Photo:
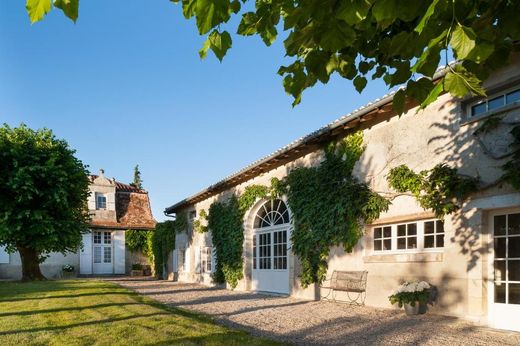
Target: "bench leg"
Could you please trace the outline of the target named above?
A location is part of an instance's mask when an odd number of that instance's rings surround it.
[[[357,293],[357,296],[354,298],[352,298],[349,292],[350,291],[346,291],[347,296],[351,305],[364,306],[365,304],[366,293],[365,291]]]
[[[329,290],[326,296],[321,295],[321,287],[320,289],[320,294],[321,300],[330,301],[330,300],[334,301],[334,296],[333,292],[334,290],[329,288],[328,290]]]

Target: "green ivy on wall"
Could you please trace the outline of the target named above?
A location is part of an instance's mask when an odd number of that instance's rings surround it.
[[[129,250],[138,251],[142,252],[147,258],[150,265],[154,268],[154,257],[151,245],[151,241],[153,237],[153,231],[131,230],[127,230],[125,234],[125,242],[126,246]]]
[[[188,224],[186,213],[178,213],[175,221],[170,220],[158,223],[157,224],[152,236],[149,240],[153,255],[155,274],[157,278],[163,278],[165,265],[167,263],[169,254],[175,249],[175,239],[176,233],[180,232],[186,229]]]
[[[398,192],[402,193],[411,192],[423,209],[432,209],[437,217],[441,218],[460,209],[460,202],[470,194],[477,191],[479,179],[477,178],[461,176],[457,173],[457,169],[449,167],[445,164],[439,164],[430,170],[426,170],[416,173],[405,165],[401,165],[390,170],[387,180],[390,186]]]
[[[503,167],[504,172],[503,179],[511,184],[515,189],[520,190],[520,125],[516,125],[510,132],[514,139],[512,144],[510,145],[513,151],[511,160],[508,161]]]
[[[390,202],[369,189],[367,185],[358,181],[352,173],[355,164],[363,152],[363,140],[362,133],[358,132],[340,141],[328,144],[325,149],[325,160],[317,167],[302,167],[292,170],[284,180],[273,178],[270,186],[254,185],[248,186],[240,196],[233,195],[228,202],[215,202],[209,207],[208,227],[196,225],[199,231],[211,230],[213,243],[216,250],[217,262],[214,280],[220,283],[227,282],[234,288],[243,277],[243,253],[244,231],[243,226],[245,214],[259,198],[277,198],[285,194],[294,216],[294,230],[292,234],[293,251],[300,259],[302,263],[301,281],[304,286],[324,280],[327,269],[327,259],[331,246],[340,245],[350,252],[362,235],[362,224],[377,218],[381,212],[387,210]]]
[[[294,229],[291,237],[293,253],[300,259],[302,268],[301,283],[305,287],[313,283],[320,283],[324,280],[328,266],[327,261],[331,246],[343,246],[346,251],[350,252],[363,235],[363,224],[368,223],[377,218],[381,212],[388,210],[390,202],[370,189],[366,184],[359,181],[353,174],[354,165],[359,159],[364,150],[362,132],[357,132],[337,142],[330,143],[325,149],[325,158],[318,167],[301,167],[290,171],[286,178],[282,181],[293,216]]]

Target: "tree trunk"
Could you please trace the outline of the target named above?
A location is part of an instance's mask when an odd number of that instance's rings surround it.
[[[19,246],[17,248],[21,258],[22,266],[22,281],[47,280],[42,274],[40,270],[39,263],[39,254],[35,249]]]

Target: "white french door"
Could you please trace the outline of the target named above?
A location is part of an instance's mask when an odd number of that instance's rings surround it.
[[[489,321],[492,326],[497,328],[520,331],[520,217],[520,210],[509,213],[499,212],[491,214],[490,223],[492,230],[491,234],[493,241],[493,251],[491,255],[489,289]]]
[[[114,274],[113,263],[113,249],[112,232],[108,231],[93,231],[93,274]]]
[[[256,230],[253,236],[253,252],[252,285],[253,290],[258,291],[272,292],[285,294],[289,294],[289,280],[288,257],[288,241],[289,237],[288,230],[288,226],[276,227],[263,228]]]

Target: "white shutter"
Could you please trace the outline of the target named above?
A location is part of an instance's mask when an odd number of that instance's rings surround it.
[[[179,249],[177,253],[178,257],[177,262],[177,268],[178,272],[183,272],[184,270],[184,264],[185,250],[183,249]]]
[[[0,263],[3,264],[7,264],[10,262],[10,258],[9,254],[5,249],[5,247],[1,246],[0,247]]]
[[[184,264],[184,269],[183,267],[184,272],[189,272],[191,271],[190,264],[190,247],[188,247],[185,249]]]
[[[83,247],[80,254],[80,274],[92,274],[92,232],[90,232],[82,235],[82,239]]]
[[[94,210],[96,209],[95,192],[91,191],[91,192],[88,198],[88,209],[90,210]]]
[[[107,202],[107,210],[115,210],[115,193],[108,193],[106,194]]]
[[[201,248],[200,246],[196,246],[194,247],[195,255],[195,271],[196,273],[200,273],[202,272],[201,263]]]
[[[125,231],[115,231],[113,239],[114,239],[114,274],[125,274]]]
[[[172,255],[172,273],[178,272],[178,255],[179,257],[178,250],[176,249],[174,249]]]
[[[217,262],[216,249],[217,248],[211,247],[211,271],[212,273],[215,272]]]

